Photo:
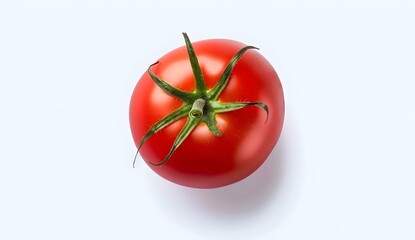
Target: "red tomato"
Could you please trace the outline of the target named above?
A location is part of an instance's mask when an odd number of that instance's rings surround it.
[[[267,158],[277,142],[281,132],[284,118],[284,100],[282,86],[276,72],[269,62],[253,48],[245,51],[231,71],[229,80],[217,99],[218,103],[237,102],[260,102],[267,105],[268,113],[259,107],[247,106],[237,110],[217,113],[214,118],[221,136],[216,136],[208,127],[207,123],[202,121],[193,128],[164,164],[156,165],[165,161],[172,149],[173,143],[191,117],[187,115],[161,129],[155,134],[150,136],[142,145],[139,152],[151,169],[164,178],[172,182],[189,187],[202,188],[212,188],[224,186],[240,181],[258,169]],[[202,97],[206,103],[202,109],[202,120],[211,109],[210,101],[207,97],[217,83],[231,59],[246,45],[237,41],[220,39],[212,39],[192,43],[189,47],[183,46],[178,48],[161,57],[158,62],[150,67],[152,73],[175,88],[183,91],[195,93],[196,83],[195,76],[190,63],[188,50],[192,45],[199,63],[207,90],[203,91]],[[133,92],[130,105],[130,122],[132,134],[137,147],[141,146],[140,142],[144,136],[155,123],[186,104],[179,98],[168,94],[155,83],[150,74],[146,71],[140,79]]]

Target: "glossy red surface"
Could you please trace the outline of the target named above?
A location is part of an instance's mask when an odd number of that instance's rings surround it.
[[[156,173],[168,180],[181,185],[199,188],[211,188],[224,186],[238,181],[248,176],[261,166],[276,144],[281,132],[284,116],[284,100],[282,87],[276,72],[269,62],[255,50],[249,50],[242,57],[233,70],[229,83],[218,99],[223,102],[242,101],[263,102],[269,106],[269,120],[265,124],[266,115],[265,111],[254,106],[227,113],[221,113],[217,115],[217,124],[223,135],[219,138],[212,134],[204,123],[200,124],[196,128],[176,151],[168,162],[162,166],[149,165]],[[132,95],[130,106],[130,121],[132,133],[137,147],[143,135],[154,123],[182,105],[182,101],[168,95],[155,84],[146,71],[140,79]],[[215,85],[227,64],[237,51],[244,47],[242,43],[230,40],[216,39],[192,43],[203,72],[206,84],[210,88]],[[159,59],[159,63],[152,68],[153,72],[162,79],[177,88],[188,91],[194,91],[195,84],[186,48],[183,46],[168,53]],[[169,151],[175,138],[184,124],[186,119],[181,119],[155,134],[142,146],[140,153],[144,160],[156,163],[162,161]]]

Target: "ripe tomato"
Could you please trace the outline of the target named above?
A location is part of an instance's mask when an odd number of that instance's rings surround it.
[[[217,39],[203,40],[192,44],[184,32],[186,44],[164,55],[143,74],[133,92],[130,104],[130,122],[132,135],[142,157],[153,171],[170,181],[185,186],[199,188],[213,188],[232,184],[245,178],[261,166],[276,144],[282,129],[284,114],[284,100],[282,87],[276,72],[269,62],[252,47],[248,47],[244,44],[233,40]]]

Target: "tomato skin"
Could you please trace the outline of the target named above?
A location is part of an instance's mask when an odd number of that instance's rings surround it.
[[[218,127],[223,136],[216,137],[203,122],[196,127],[171,157],[167,163],[161,166],[153,166],[147,162],[160,163],[168,153],[175,139],[186,121],[185,117],[161,130],[147,140],[140,150],[140,154],[152,170],[169,181],[185,186],[199,188],[214,188],[228,185],[240,181],[258,169],[268,156],[278,141],[282,128],[284,116],[284,98],[281,83],[276,72],[269,62],[255,50],[249,50],[241,58],[233,70],[228,84],[218,99],[223,102],[249,101],[254,102],[262,102],[268,105],[269,111],[269,118],[265,124],[266,112],[260,108],[252,106],[231,112],[217,114],[216,118]],[[167,94],[154,83],[149,74],[145,72],[134,89],[130,104],[130,126],[135,143],[138,147],[140,140],[153,124],[181,106],[184,102]],[[230,60],[245,44],[231,40],[219,39],[212,39],[192,43],[201,67],[207,87],[212,88],[216,83]],[[192,92],[195,88],[195,83],[186,47],[182,46],[168,53],[159,59],[159,63],[151,68],[154,74],[178,89]]]

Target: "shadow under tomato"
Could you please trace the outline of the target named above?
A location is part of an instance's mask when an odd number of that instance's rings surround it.
[[[288,217],[295,205],[298,192],[299,175],[297,153],[293,140],[299,141],[292,136],[291,128],[286,128],[281,136],[277,145],[262,166],[255,172],[240,182],[220,188],[212,189],[196,189],[184,187],[171,183],[154,174],[150,188],[154,198],[166,218],[170,219],[178,227],[187,231],[191,231],[198,235],[202,235],[210,239],[217,239],[220,235],[220,239],[256,239],[258,233],[264,233],[275,228]]]

